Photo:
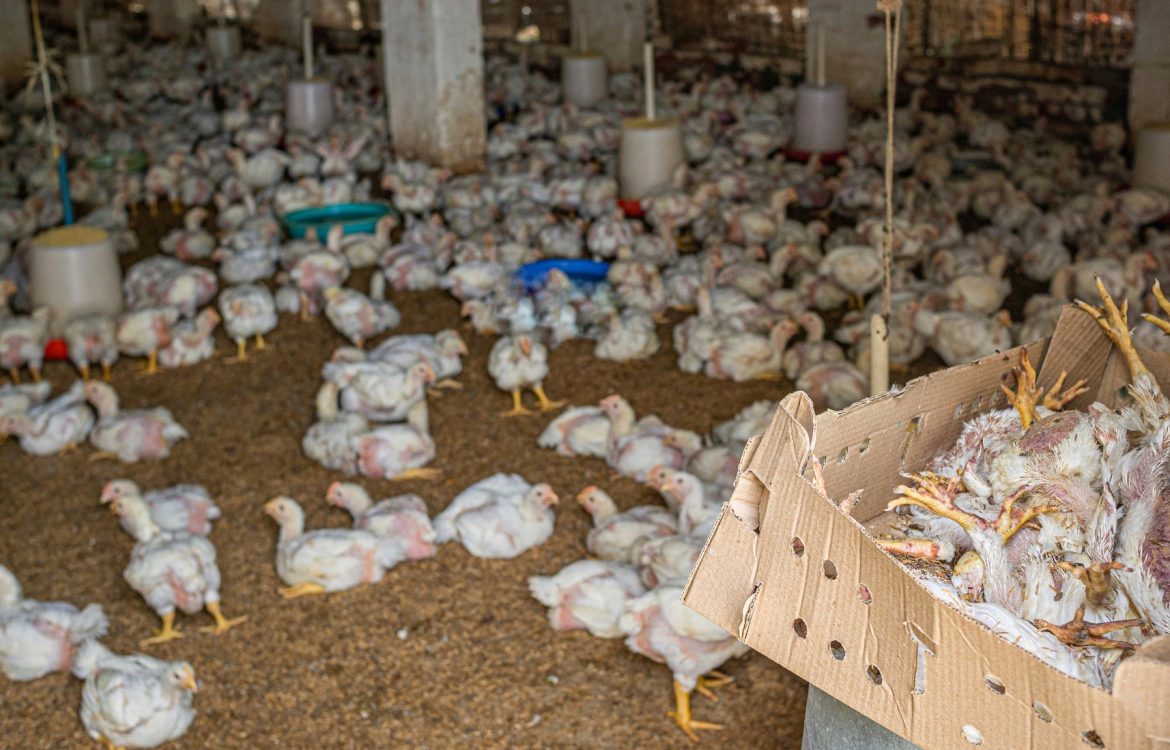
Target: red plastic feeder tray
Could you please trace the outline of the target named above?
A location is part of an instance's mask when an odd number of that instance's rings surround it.
[[[56,338],[48,340],[45,347],[44,354],[45,359],[50,360],[68,360],[68,348],[65,339]]]
[[[636,199],[619,199],[618,203],[624,214],[628,218],[642,218],[644,214],[640,201]]]
[[[781,151],[786,160],[802,163],[806,163],[812,159],[813,152],[801,151],[790,148],[784,148]],[[847,151],[835,151],[833,152],[820,152],[820,160],[822,165],[833,165],[846,155]]]

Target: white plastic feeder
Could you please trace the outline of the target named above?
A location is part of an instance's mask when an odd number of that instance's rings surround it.
[[[588,31],[581,4],[572,4],[572,33],[573,51],[563,56],[561,69],[563,100],[568,103],[583,107],[589,107],[606,97],[608,86],[606,63],[604,56],[588,49]]]
[[[327,130],[333,123],[334,116],[332,83],[328,80],[314,75],[314,65],[312,35],[312,18],[306,9],[302,20],[303,42],[303,78],[290,80],[286,89],[286,125],[292,131],[315,137]]]
[[[1151,188],[1170,193],[1170,122],[1146,125],[1138,132],[1135,145],[1134,175],[1133,179],[1135,187]]]
[[[75,315],[94,312],[119,313],[123,306],[120,268],[117,254],[106,231],[83,225],[73,225],[47,230],[34,238],[29,255],[30,298],[34,307],[47,306],[50,310],[50,332],[53,337],[59,335],[64,324]]]
[[[296,79],[289,82],[286,91],[286,123],[289,130],[315,137],[326,131],[332,124],[334,117],[332,85],[330,81],[318,78],[311,80]]]
[[[588,51],[580,51],[565,55],[562,59],[562,85],[564,101],[581,107],[591,107],[606,96],[608,79],[605,59],[603,55]]]
[[[818,21],[813,24],[809,50],[806,60],[806,81],[798,87],[795,108],[794,133],[790,148],[795,151],[809,153],[837,153],[846,149],[848,113],[846,91],[842,84],[827,84],[825,78],[824,26]]]
[[[240,30],[238,26],[219,25],[206,28],[206,41],[209,54],[215,62],[220,63],[239,56],[241,49],[241,41]]]
[[[67,55],[66,61],[69,90],[72,95],[83,96],[89,96],[106,89],[107,81],[104,55],[94,52],[80,52]]]
[[[685,162],[680,125],[677,119],[656,117],[654,94],[654,64],[652,43],[648,42],[644,46],[644,87],[645,117],[624,120],[622,124],[619,151],[618,177],[622,198],[639,199],[653,189],[669,182],[677,168]]]

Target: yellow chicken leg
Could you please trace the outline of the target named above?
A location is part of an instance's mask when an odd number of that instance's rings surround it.
[[[20,384],[21,380],[20,376],[19,369],[15,367],[9,367],[8,372],[9,376],[13,384]]]
[[[541,385],[537,385],[532,388],[534,393],[537,397],[539,402],[541,411],[549,411],[557,409],[565,405],[566,401],[553,401],[549,399]]]
[[[78,366],[79,371],[82,377],[83,381],[88,381],[90,376],[90,369],[88,363],[83,363]]]
[[[178,198],[174,198],[170,200],[171,213],[177,215],[182,213],[182,205]]]
[[[101,364],[103,381],[109,383],[112,379],[111,365],[106,362],[102,362]]]
[[[674,696],[676,703],[676,710],[666,713],[692,741],[699,741],[695,730],[720,730],[724,728],[722,724],[698,721],[694,720],[691,713],[690,694],[676,679],[673,683]]]
[[[532,412],[523,406],[521,400],[521,391],[517,389],[512,391],[513,405],[513,409],[501,413],[501,416],[515,416],[531,414]]]
[[[393,481],[418,479],[416,480],[436,480],[442,477],[442,473],[439,469],[429,468],[412,468],[406,470],[392,478]]]
[[[292,599],[307,595],[323,594],[325,591],[324,587],[319,584],[313,583],[303,583],[292,586],[279,588],[279,592],[282,597],[286,599]]]
[[[236,339],[237,349],[236,356],[227,358],[228,363],[237,363],[247,361],[247,342],[246,338]]]
[[[255,346],[257,350],[264,350],[268,348],[268,345],[264,338],[262,334],[258,333],[255,336]]]
[[[246,621],[249,617],[245,616],[229,619],[223,615],[218,601],[214,602],[207,602],[206,607],[207,612],[213,616],[216,625],[202,628],[202,632],[209,632],[217,635],[226,631],[233,627]]]
[[[139,645],[142,649],[149,645],[163,643],[184,637],[178,629],[174,627],[175,612],[171,611],[162,616],[162,626],[159,632],[154,636],[140,641]]]
[[[142,376],[148,376],[156,374],[159,372],[158,363],[158,354],[157,350],[153,350],[149,353],[146,368],[141,373]]]
[[[713,702],[718,702],[719,698],[715,693],[713,689],[734,682],[734,678],[718,671],[713,671],[698,678],[695,689],[696,692]]]

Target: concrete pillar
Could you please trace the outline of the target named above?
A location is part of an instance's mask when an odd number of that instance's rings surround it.
[[[483,58],[479,0],[381,0],[385,80],[391,132],[396,153],[404,157],[423,160],[461,173],[483,169],[486,135]]]
[[[276,42],[283,45],[300,48],[302,41],[301,19],[302,15],[301,3],[291,0],[261,0],[252,13],[251,24],[263,39]]]
[[[34,59],[31,23],[27,3],[23,1],[17,2],[0,2],[0,80],[7,84],[9,91],[15,91],[23,80],[27,63]]]
[[[1129,122],[1131,129],[1135,130],[1147,124],[1170,121],[1170,46],[1167,42],[1170,37],[1170,4],[1163,0],[1138,0],[1135,7],[1134,20],[1135,32],[1133,54],[1134,62],[1130,77],[1129,100]]]
[[[886,82],[884,15],[877,12],[874,0],[807,0],[810,24],[819,20],[823,25],[825,39],[826,81],[845,84],[850,103],[863,106],[883,105]],[[905,60],[906,56],[904,49],[900,51],[900,60]],[[903,21],[907,15],[903,10]]]
[[[808,696],[802,744],[802,750],[843,750],[848,749],[883,750],[919,750],[917,746],[896,735],[811,684],[808,689]]]
[[[647,23],[644,0],[570,0],[571,13],[576,11],[578,5],[587,27],[589,49],[605,55],[609,72],[619,72],[640,69],[642,62],[642,47],[647,31]]]
[[[151,37],[166,39],[174,38],[187,39],[192,32],[200,16],[200,8],[197,0],[149,0],[148,5],[150,31]]]

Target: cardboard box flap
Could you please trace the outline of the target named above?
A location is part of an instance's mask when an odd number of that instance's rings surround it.
[[[1151,747],[1170,747],[1170,712],[1166,711],[1167,698],[1170,694],[1170,636],[1159,636],[1147,642],[1134,654],[1120,664],[1115,675],[1112,694],[1114,702],[1120,710],[1124,712],[1127,720],[1134,722],[1151,742]]]

